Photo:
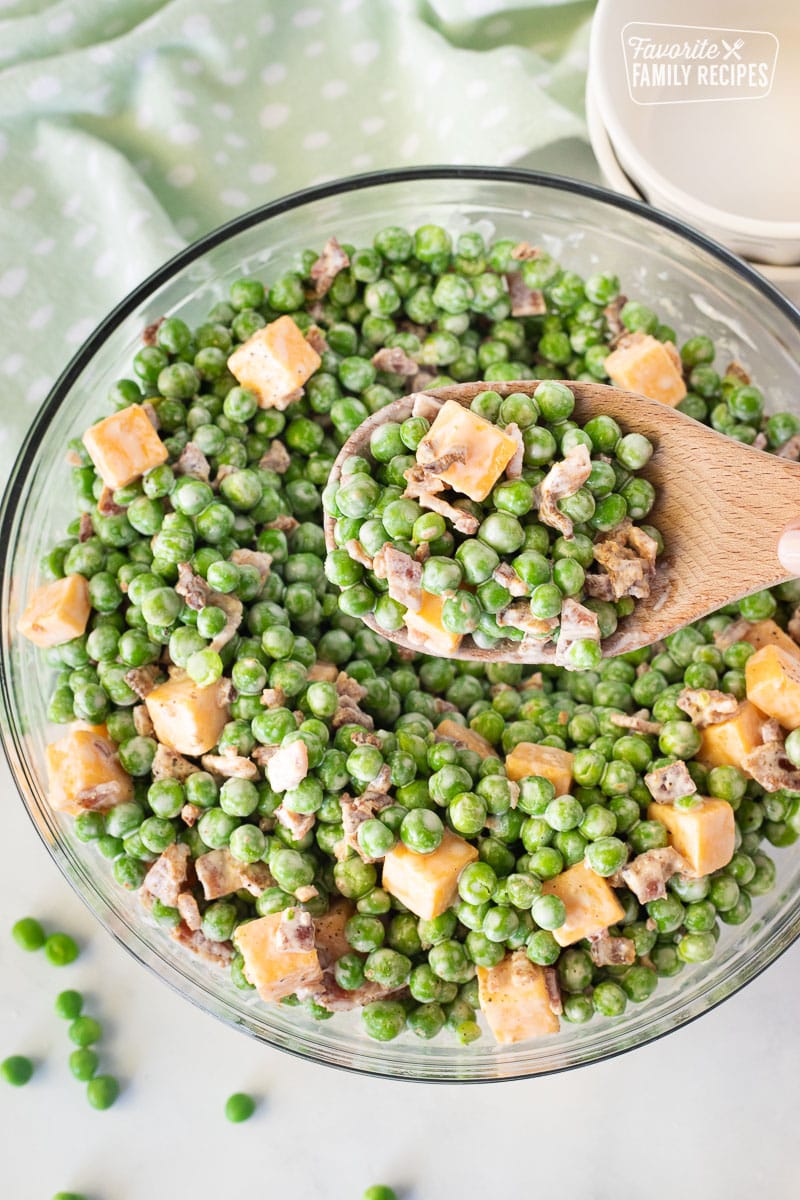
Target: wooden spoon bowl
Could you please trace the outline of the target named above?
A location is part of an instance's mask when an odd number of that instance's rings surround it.
[[[750,593],[791,579],[775,554],[779,532],[791,519],[800,516],[800,465],[726,437],[662,403],[605,384],[565,381],[575,397],[574,419],[581,425],[600,414],[613,417],[625,431],[642,433],[655,445],[655,453],[642,473],[656,488],[656,502],[646,521],[660,530],[665,542],[648,598],[636,601],[636,608],[602,644],[604,656],[619,655],[656,642],[678,629]],[[412,414],[413,396],[403,396],[365,419],[344,443],[331,470],[330,482],[338,482],[343,462],[352,455],[369,456],[370,436],[382,423],[404,421]],[[538,664],[554,661],[555,644],[504,641],[501,647],[481,649],[465,636],[453,659]],[[467,407],[476,395],[490,388],[504,397],[518,391],[532,396],[540,380],[481,382],[452,385],[424,393],[443,402],[451,399]],[[370,614],[360,618],[368,627],[396,645],[419,651],[404,630],[385,632]],[[327,549],[335,549],[334,518],[325,513],[324,526]]]

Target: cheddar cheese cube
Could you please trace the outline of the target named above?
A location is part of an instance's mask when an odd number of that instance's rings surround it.
[[[410,639],[420,646],[425,652],[442,657],[448,657],[455,653],[461,643],[461,635],[451,633],[443,627],[441,617],[444,601],[440,596],[423,591],[420,608],[414,613],[410,608],[406,612],[404,619]]]
[[[145,703],[154,727],[157,740],[180,754],[196,756],[207,752],[216,745],[223,728],[229,718],[229,705],[221,699],[219,684],[213,684],[202,689],[187,676],[169,680],[153,689],[146,697]]]
[[[770,645],[774,645],[800,660],[800,647],[773,619],[765,619],[752,625],[743,639],[748,642],[758,650]]]
[[[413,913],[422,919],[432,919],[444,913],[455,901],[459,876],[464,867],[478,858],[477,849],[446,828],[442,841],[436,850],[428,854],[417,854],[399,842],[386,856],[383,863],[382,887],[402,903]]]
[[[321,357],[307,341],[294,320],[289,315],[281,317],[258,330],[232,353],[228,360],[228,367],[239,383],[256,395],[260,407],[284,410],[299,397],[300,391],[308,379],[321,365]]]
[[[314,917],[315,939],[321,967],[325,968],[344,955],[352,952],[352,948],[345,935],[345,926],[355,911],[354,907],[344,898],[336,900],[326,912],[319,916]]]
[[[19,633],[40,647],[50,647],[64,643],[82,635],[85,631],[91,609],[88,581],[83,575],[73,574],[44,585],[35,590],[17,626]]]
[[[563,924],[552,932],[559,946],[567,946],[599,932],[620,921],[624,915],[624,910],[614,891],[605,878],[593,872],[585,863],[581,862],[542,884],[542,894],[551,894],[560,898],[566,907],[566,918]]]
[[[303,987],[312,985],[323,978],[316,949],[290,950],[281,948],[278,941],[278,931],[284,913],[278,912],[248,922],[237,927],[233,940],[243,957],[245,977],[255,986],[261,998],[266,1001],[277,1001]]]
[[[93,425],[83,434],[83,441],[92,460],[105,485],[112,489],[124,487],[148,471],[168,460],[168,452],[142,406],[134,403]]]
[[[442,406],[430,429],[417,448],[417,461],[424,465],[454,451],[464,450],[465,461],[453,463],[444,470],[432,472],[455,490],[476,501],[486,499],[518,448],[515,440],[496,426],[451,399]]]
[[[492,968],[478,967],[477,971],[480,1008],[496,1041],[501,1044],[511,1044],[535,1037],[558,1032],[560,1027],[558,1018],[551,1008],[546,987],[544,968],[530,962],[523,950],[508,955]]]
[[[748,699],[764,713],[778,720],[781,725],[792,730],[800,726],[800,658],[776,645],[766,645],[749,658],[745,665],[746,687]]]
[[[463,726],[454,720],[447,718],[439,723],[436,729],[436,735],[450,741],[456,742],[476,753],[483,759],[495,756],[496,752],[491,743],[484,737],[467,726]]]
[[[730,719],[708,726],[702,730],[702,742],[698,757],[702,763],[710,767],[729,765],[743,769],[745,757],[760,746],[762,741],[761,735],[764,719],[763,715],[751,702],[744,700],[734,715]]]
[[[605,368],[612,382],[618,387],[635,392],[668,405],[675,406],[686,396],[687,390],[682,375],[680,358],[673,343],[660,341],[651,335],[637,333],[629,337],[605,359]]]
[[[559,748],[534,743],[522,742],[517,745],[506,758],[505,762],[508,778],[514,781],[530,776],[544,777],[554,784],[557,796],[568,793],[572,787],[573,754]]]
[[[73,815],[90,810],[105,811],[120,803],[132,800],[134,795],[133,780],[120,765],[115,744],[108,737],[104,727],[74,727],[68,734],[48,746],[46,751],[48,774],[48,800],[53,809]]]
[[[653,803],[648,806],[648,819],[659,821],[668,831],[670,844],[685,858],[694,874],[704,876],[720,869],[729,863],[735,851],[735,824],[733,808],[727,802],[717,799],[704,798],[699,806],[692,809],[678,809],[671,805]]]

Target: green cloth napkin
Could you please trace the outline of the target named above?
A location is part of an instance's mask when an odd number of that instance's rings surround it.
[[[427,163],[510,163],[563,138],[584,137],[583,96],[592,0],[200,0],[0,0],[0,461],[5,471],[27,425],[62,367],[104,314],[143,277],[183,245],[238,213],[309,184],[371,169]]]

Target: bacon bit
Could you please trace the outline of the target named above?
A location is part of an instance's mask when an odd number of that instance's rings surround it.
[[[549,1005],[551,1012],[557,1016],[563,1015],[563,1005],[557,970],[553,967],[544,967],[544,982]]]
[[[678,872],[686,873],[690,870],[687,861],[671,846],[647,851],[637,856],[626,866],[622,868],[621,875],[624,882],[642,904],[649,902],[666,896],[666,882]]]
[[[123,678],[126,683],[136,694],[141,700],[145,699],[156,686],[163,673],[157,664],[149,664],[144,667],[128,669]]]
[[[796,461],[800,460],[800,434],[795,434],[786,441],[777,451],[778,456],[792,461]]]
[[[314,926],[311,914],[303,910],[295,908],[289,908],[282,911],[276,934],[276,947],[281,950],[289,952],[307,952],[314,949]]]
[[[364,687],[341,670],[336,677],[336,686],[339,699],[339,707],[333,717],[332,723],[334,730],[346,724],[358,724],[370,732],[374,727],[374,723],[371,717],[360,709],[359,704],[367,693]]]
[[[307,776],[309,767],[308,758],[308,751],[304,742],[298,741],[280,747],[276,754],[272,756],[267,764],[267,775],[269,784],[273,791],[282,792],[295,788]]]
[[[73,450],[69,450],[65,456],[65,460],[66,464],[72,467],[79,467],[83,466],[83,461],[78,453]]]
[[[211,603],[222,610],[226,617],[226,624],[220,633],[215,636],[209,644],[209,649],[218,652],[234,637],[242,621],[244,610],[242,601],[235,596],[222,594],[215,591],[211,593]]]
[[[421,583],[422,575],[422,565],[413,558],[390,543],[386,543],[380,551],[385,577],[388,583],[388,593],[393,600],[414,612],[420,611],[423,599]]]
[[[740,702],[735,695],[715,690],[684,688],[676,699],[676,705],[689,716],[693,724],[701,729],[711,725],[727,721],[739,711]]]
[[[419,368],[417,362],[401,347],[383,347],[372,356],[371,363],[376,369],[393,374],[408,377],[416,375]]]
[[[307,676],[308,682],[321,681],[335,682],[340,671],[336,665],[322,660],[318,660],[309,668]]]
[[[333,849],[338,861],[343,861],[348,855],[348,848],[352,848],[364,862],[370,863],[378,860],[367,855],[359,843],[357,835],[360,826],[392,803],[391,796],[377,789],[373,790],[373,786],[377,781],[372,784],[360,797],[352,797],[346,792],[341,795],[342,818],[344,837]],[[386,783],[388,787],[391,775]]]
[[[178,563],[178,581],[175,585],[175,590],[192,610],[199,611],[209,605],[220,608],[226,616],[226,623],[221,632],[214,637],[210,643],[209,648],[218,652],[232,639],[242,621],[244,610],[242,602],[237,597],[214,591],[204,579],[193,571],[189,563]]]
[[[268,449],[259,461],[259,468],[265,470],[271,470],[281,475],[285,474],[291,464],[291,456],[283,443],[278,439],[274,439]]]
[[[783,743],[785,739],[782,728],[779,722],[773,718],[769,718],[762,726],[760,731],[762,744],[768,744],[778,742]]]
[[[615,590],[610,576],[605,574],[587,573],[585,577],[585,586],[587,594],[592,598],[608,602],[613,602],[615,598]]]
[[[646,598],[650,593],[650,586],[655,573],[658,546],[653,538],[626,518],[615,530],[601,535],[594,547],[594,559],[604,568],[608,575],[613,600],[628,595],[638,598]],[[597,587],[598,591],[591,590],[590,594],[603,598],[599,593],[600,585],[592,582],[591,588]],[[587,575],[587,590],[590,590],[590,581],[603,577]]]
[[[350,676],[344,671],[339,671],[336,680],[336,688],[340,699],[356,704],[367,695],[367,689],[355,679]]]
[[[424,563],[430,556],[430,544],[426,540],[418,544],[414,552],[414,559],[419,563]]]
[[[609,934],[608,929],[604,929],[600,933],[589,936],[590,946],[590,956],[594,964],[599,967],[614,965],[630,965],[634,963],[636,958],[635,944],[632,939],[625,937],[616,937]]]
[[[246,565],[254,567],[258,571],[262,589],[270,573],[272,558],[268,553],[245,548],[237,548],[230,555],[230,561],[238,566]]]
[[[734,360],[727,367],[724,372],[725,376],[731,376],[735,378],[743,385],[749,385],[751,382],[751,377],[745,368],[738,362]]]
[[[219,967],[228,967],[233,959],[233,948],[230,941],[216,942],[205,937],[201,930],[192,931],[184,921],[171,932],[171,937],[193,953],[205,960]]]
[[[298,528],[299,524],[298,520],[289,514],[279,514],[273,521],[271,521],[265,524],[265,528],[276,530],[283,533],[288,536]]]
[[[745,756],[742,762],[743,769],[766,791],[770,793],[783,789],[800,792],[800,770],[796,769],[786,754],[783,739],[779,741],[768,741]]]
[[[357,538],[347,540],[344,547],[351,559],[361,564],[369,570],[373,569],[373,560],[368,556],[361,543]]]
[[[660,803],[670,803],[677,799],[693,795],[697,792],[697,787],[689,772],[685,762],[680,760],[672,764],[657,769],[645,775],[644,781],[654,800]]]
[[[185,825],[190,828],[194,826],[204,810],[192,803],[185,803],[181,810],[180,816]]]
[[[310,268],[309,276],[314,284],[314,294],[319,299],[323,298],[329,290],[336,276],[350,265],[350,260],[335,237],[330,237],[325,244],[320,255]]]
[[[569,652],[574,643],[579,640],[588,640],[600,644],[599,622],[597,614],[568,596],[563,602],[560,617],[560,629],[556,647],[555,664],[573,670]]]
[[[306,903],[319,895],[318,889],[313,885],[303,885],[295,890],[294,894],[297,900],[302,903]]]
[[[321,355],[330,348],[329,347],[324,331],[316,324],[311,324],[306,332],[305,339],[311,348],[315,350],[317,354]]]
[[[161,316],[155,321],[149,324],[143,329],[141,337],[143,343],[147,346],[152,346],[156,345],[158,332],[166,317]]]
[[[178,896],[177,909],[182,919],[187,926],[192,932],[200,929],[202,925],[202,919],[197,901],[191,892],[185,891]]]
[[[526,635],[540,640],[548,640],[553,631],[558,625],[558,618],[538,619],[531,613],[529,603],[522,601],[517,601],[498,613],[496,619],[499,626],[523,629]]]
[[[135,728],[138,735],[145,737],[152,737],[154,733],[154,728],[152,720],[148,711],[144,704],[134,705],[132,711],[132,715]]]
[[[275,745],[270,746],[264,745],[258,745],[251,751],[251,757],[260,767],[265,768],[270,761],[278,754],[279,747]]]
[[[426,369],[422,369],[409,381],[410,392],[412,393],[425,391],[436,377],[434,372]],[[412,415],[420,415],[413,412]]]
[[[740,641],[745,640],[752,627],[752,623],[741,618],[732,622],[722,630],[715,632],[713,638],[715,646],[722,651]]]
[[[209,482],[211,471],[210,462],[194,441],[189,441],[183,449],[173,468],[175,474],[196,478],[204,482]]]
[[[426,468],[418,465],[403,472],[407,482],[404,497],[417,499],[421,506],[438,513],[451,521],[457,531],[469,536],[477,532],[479,525],[478,518],[442,499],[436,493],[443,490],[442,481],[429,475]]]
[[[316,822],[315,813],[305,814],[296,813],[287,809],[283,803],[275,811],[274,815],[276,822],[289,831],[293,838],[298,841],[304,837],[314,826]]]
[[[436,697],[434,700],[434,711],[438,714],[449,712],[455,712],[459,711],[458,706],[440,697]]]
[[[566,538],[571,539],[573,535],[573,522],[557,508],[558,501],[573,495],[580,489],[589,477],[592,467],[588,448],[582,444],[578,444],[569,450],[564,460],[553,465],[535,490],[534,495],[540,521],[547,525],[560,531]]]
[[[611,714],[610,722],[622,728],[626,728],[638,733],[658,735],[662,727],[661,723],[649,720],[646,715],[648,710],[644,709],[633,715],[618,713]]]
[[[438,457],[429,457],[431,453],[430,445],[422,441],[417,451],[418,463],[430,475],[440,476],[455,463],[465,463],[467,455],[465,447],[457,446]]]
[[[91,517],[88,512],[83,512],[80,517],[78,539],[80,543],[84,543],[93,537],[94,531]]]
[[[195,870],[206,900],[213,900],[240,890],[244,889],[257,896],[274,882],[266,865],[262,862],[246,864],[236,859],[228,849],[209,851],[195,859]]]
[[[514,261],[527,261],[540,258],[542,254],[541,248],[533,245],[526,241],[521,241],[515,245],[511,251],[510,256]]]
[[[603,314],[606,319],[608,329],[614,340],[625,334],[626,330],[621,320],[621,310],[627,302],[627,298],[620,294],[603,309]],[[615,342],[612,340],[612,348]]]
[[[351,740],[354,745],[369,745],[380,749],[382,745],[380,738],[372,732],[362,729],[353,732]]]
[[[169,907],[177,907],[179,894],[187,880],[191,856],[189,846],[175,842],[170,845],[149,868],[142,884],[143,889]]]
[[[511,316],[518,317],[538,316],[547,312],[547,308],[543,293],[540,289],[531,289],[526,285],[522,276],[517,272],[505,274],[511,305]]]
[[[229,476],[237,472],[239,468],[229,463],[224,463],[219,466],[215,477],[211,484],[213,490],[218,491],[222,481]]]
[[[373,982],[367,982],[356,989],[348,990],[342,989],[336,982],[332,972],[325,971],[321,983],[298,989],[296,994],[300,1000],[310,999],[331,1012],[341,1012],[364,1006],[375,1001],[391,998],[402,998],[408,994],[408,988],[390,989]]]
[[[754,449],[761,450],[766,450],[768,446],[768,440],[766,436],[763,432],[759,432],[753,441],[752,445]]]
[[[541,690],[543,685],[543,676],[541,671],[536,671],[523,681],[520,687],[524,690],[529,689]]]
[[[422,389],[416,389],[410,394],[409,398],[412,402],[412,417],[422,417],[431,421],[435,420],[442,406],[443,402],[434,397],[427,395]],[[416,385],[416,378],[414,382]]]
[[[160,428],[160,422],[154,406],[148,399],[141,404],[141,407],[151,424],[157,432]]]
[[[284,707],[287,698],[283,689],[279,687],[263,689],[260,699],[262,705],[267,708]]]
[[[259,778],[258,766],[251,758],[233,754],[206,754],[201,757],[202,766],[209,772],[227,778],[241,778],[252,781]]]
[[[178,564],[178,580],[175,586],[176,593],[183,598],[189,608],[198,612],[209,605],[212,590],[204,579],[193,571],[189,562]]]
[[[98,511],[104,516],[112,516],[124,514],[126,510],[125,506],[120,505],[115,502],[113,498],[114,493],[112,489],[104,485],[97,505]]]
[[[510,479],[516,479],[521,477],[523,465],[524,449],[524,443],[521,431],[516,423],[512,422],[506,427],[504,432],[516,442],[516,449],[505,470],[506,477]]]
[[[646,662],[642,662],[637,665],[636,670],[636,679],[640,678],[646,674],[651,670],[650,664]]]

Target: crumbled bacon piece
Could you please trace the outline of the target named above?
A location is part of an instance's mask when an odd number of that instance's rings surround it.
[[[362,729],[358,729],[353,732],[350,740],[354,746],[359,745],[369,745],[380,749],[382,745],[380,738],[372,732]]]
[[[283,689],[279,687],[264,689],[261,694],[260,701],[266,708],[284,707],[287,698]]]
[[[500,563],[493,572],[493,579],[507,589],[513,598],[526,596],[530,593],[530,589],[509,563]]]
[[[191,565],[187,562],[178,564],[178,580],[175,586],[175,592],[185,600],[188,607],[195,611],[200,611],[209,605],[212,590],[206,581],[192,570]]]
[[[156,345],[158,332],[166,317],[161,316],[155,321],[145,326],[142,332],[142,342],[147,346],[152,346]]]
[[[589,477],[592,467],[588,448],[581,443],[570,448],[563,460],[554,464],[535,490],[535,500],[538,505],[538,514],[541,522],[560,531],[565,538],[573,537],[573,522],[556,507],[559,500],[572,496],[580,489]]]
[[[330,237],[323,248],[322,253],[311,266],[309,274],[314,286],[314,294],[319,299],[325,296],[330,289],[336,276],[350,265],[350,260],[335,237]]]
[[[299,841],[313,828],[316,822],[315,813],[305,814],[298,813],[288,810],[282,802],[275,811],[274,815],[276,822],[288,830],[295,840]]]
[[[320,355],[329,349],[329,346],[324,332],[317,324],[311,324],[306,332],[305,339],[310,346]]]
[[[546,313],[547,308],[543,292],[539,289],[532,289],[527,286],[522,276],[518,271],[505,274],[511,305],[511,316],[520,317],[538,316]]]
[[[281,532],[288,536],[298,528],[299,522],[296,518],[286,513],[281,513],[273,520],[265,524],[264,528],[271,529]]]
[[[800,791],[800,770],[796,769],[786,753],[782,737],[779,741],[768,741],[746,755],[742,762],[743,769],[767,792],[771,793],[783,789],[795,792]]]
[[[123,514],[126,510],[125,506],[119,505],[113,500],[114,492],[110,487],[104,485],[97,505],[98,511],[104,516],[113,516]]]
[[[612,723],[622,728],[626,728],[638,733],[656,735],[660,733],[662,726],[660,722],[654,722],[646,717],[647,710],[640,710],[640,712],[632,715],[621,713],[614,713],[609,717]]]
[[[738,362],[734,360],[727,367],[724,372],[725,376],[731,376],[737,379],[740,384],[747,385],[751,384],[751,377],[745,368]]]
[[[152,720],[145,704],[138,704],[133,707],[132,714],[135,729],[137,734],[144,737],[152,737],[154,734],[154,728]]]
[[[175,475],[190,476],[205,482],[209,482],[211,471],[210,464],[206,456],[194,442],[189,441],[183,449],[174,466]]]
[[[244,548],[237,548],[230,555],[230,561],[238,566],[246,565],[255,568],[258,572],[262,587],[269,576],[272,560],[272,556],[265,552]]]
[[[765,433],[758,432],[752,443],[752,448],[759,450],[767,450],[768,446],[768,440]]]
[[[510,256],[514,261],[527,261],[540,258],[542,254],[541,248],[533,245],[526,241],[521,241],[512,248]]]
[[[148,870],[142,885],[143,889],[169,907],[176,907],[179,895],[187,880],[190,861],[191,857],[189,847],[182,843],[174,842],[164,851]]]
[[[610,581],[611,598],[616,599],[629,595],[639,599],[649,596],[651,583],[655,573],[658,546],[653,538],[626,518],[616,529],[601,535],[594,546],[594,558],[604,568]],[[587,589],[601,586],[593,582],[603,576],[586,575]],[[598,592],[589,591],[598,598],[606,598]]]
[[[599,623],[597,614],[568,596],[563,602],[560,617],[560,629],[556,647],[555,664],[569,669],[572,665],[569,653],[574,643],[580,640],[586,640],[600,643]]]
[[[470,513],[442,499],[437,493],[444,490],[442,481],[428,471],[427,467],[418,464],[405,471],[406,487],[403,496],[417,499],[421,506],[438,513],[451,521],[456,530],[471,537],[479,529],[479,520]]]
[[[717,648],[723,651],[738,642],[747,639],[748,634],[752,628],[752,624],[743,618],[739,618],[728,625],[723,629],[714,633],[714,643]]]
[[[205,899],[211,901],[230,894],[241,889],[246,889],[252,894],[258,896],[273,882],[267,865],[260,861],[249,865],[241,862],[227,849],[219,849],[206,852],[195,860],[195,868],[198,880],[202,886]]]
[[[267,763],[267,775],[270,787],[277,792],[283,792],[295,788],[307,776],[309,767],[307,746],[299,740],[280,747]]]
[[[252,781],[259,778],[258,768],[255,762],[248,757],[234,754],[204,754],[201,759],[202,767],[209,772],[227,778],[241,778]]]
[[[200,769],[195,764],[163,744],[159,743],[157,747],[152,766],[152,774],[154,780],[169,778],[174,778],[182,782]]]
[[[442,406],[443,402],[436,398],[425,394],[424,391],[417,389],[409,397],[412,401],[412,416],[417,417],[423,417],[431,421],[435,420]]]
[[[558,618],[539,619],[531,613],[529,603],[524,601],[517,601],[499,612],[496,616],[497,624],[502,627],[511,627],[524,630],[526,635],[539,640],[548,640],[553,631],[558,625]]]
[[[391,998],[400,998],[408,993],[406,988],[390,989],[373,982],[366,982],[357,989],[345,990],[338,985],[332,972],[325,971],[321,982],[298,990],[296,994],[300,1000],[310,999],[331,1012],[341,1012],[364,1006],[375,1001]]]
[[[276,934],[276,947],[281,950],[291,952],[306,952],[314,949],[315,936],[313,918],[309,912],[296,908],[289,908],[282,911]]]
[[[685,860],[672,846],[647,851],[638,855],[621,870],[621,877],[625,884],[642,904],[664,897],[666,893],[666,883],[675,873],[688,872],[689,868]]]
[[[277,755],[280,746],[272,745],[256,745],[250,755],[258,765],[263,768]]]
[[[123,677],[125,682],[140,699],[145,699],[156,686],[157,682],[162,675],[160,667],[156,664],[149,664],[145,666],[128,670]]]
[[[406,377],[414,376],[418,370],[418,363],[401,347],[383,347],[372,356],[371,363],[378,370]]]
[[[387,580],[389,596],[400,604],[414,612],[420,609],[423,597],[421,583],[423,566],[412,557],[390,543],[386,543],[372,562],[376,564],[380,558],[380,570],[386,573],[381,576]]]
[[[625,334],[626,330],[622,322],[620,314],[622,309],[627,302],[627,297],[620,295],[613,300],[603,309],[603,313],[606,319],[608,330],[612,337],[612,339],[616,339]]]
[[[229,966],[233,958],[233,948],[230,941],[218,942],[210,940],[199,930],[192,931],[183,920],[171,933],[171,937],[193,953],[216,966],[224,967]]]
[[[344,547],[351,559],[359,563],[369,570],[373,569],[373,561],[366,552],[358,539],[354,538],[347,540]]]
[[[187,827],[192,828],[200,817],[202,815],[203,809],[192,803],[187,803],[182,806],[180,816],[182,821]]]
[[[390,796],[375,786],[377,779],[361,796],[353,797],[346,793],[341,794],[342,820],[344,831],[344,838],[335,849],[336,856],[341,860],[347,857],[347,847],[353,848],[365,863],[377,861],[365,853],[358,840],[357,834],[360,826],[392,803]],[[390,778],[385,784],[389,787]]]
[[[800,434],[795,434],[786,441],[777,451],[778,456],[791,461],[796,461],[800,460]]]
[[[659,803],[670,803],[677,799],[693,795],[697,792],[697,787],[688,770],[686,764],[682,759],[672,764],[658,768],[646,774],[644,778],[645,783],[654,800]]]
[[[563,1004],[557,970],[553,967],[544,967],[544,982],[550,1009],[556,1016],[560,1016],[563,1012]]]
[[[157,431],[160,429],[160,422],[155,407],[148,399],[141,403],[141,407],[153,428]]]
[[[610,935],[608,929],[604,929],[600,933],[590,936],[590,955],[593,963],[599,967],[615,965],[630,965],[634,963],[636,958],[635,944],[631,938]]]
[[[182,891],[178,898],[177,905],[178,911],[183,921],[191,931],[196,931],[200,929],[202,925],[202,919],[197,901],[192,893],[188,891]]]
[[[703,689],[683,688],[675,702],[677,706],[688,715],[695,726],[701,729],[711,725],[727,721],[737,713],[741,703],[735,695],[711,689]]]
[[[504,432],[516,442],[516,448],[512,457],[506,467],[505,472],[506,477],[510,479],[516,479],[521,477],[524,458],[524,443],[522,433],[517,424],[513,422],[506,427]]]
[[[78,539],[79,543],[84,543],[94,536],[94,531],[91,517],[88,512],[83,512],[79,520],[79,524]]]
[[[291,463],[291,457],[285,445],[278,439],[274,439],[269,448],[259,460],[259,468],[265,470],[271,470],[281,475],[285,474]]]
[[[318,660],[309,668],[307,676],[308,682],[321,681],[335,682],[339,674],[339,670],[336,664],[327,662],[322,660]]]

